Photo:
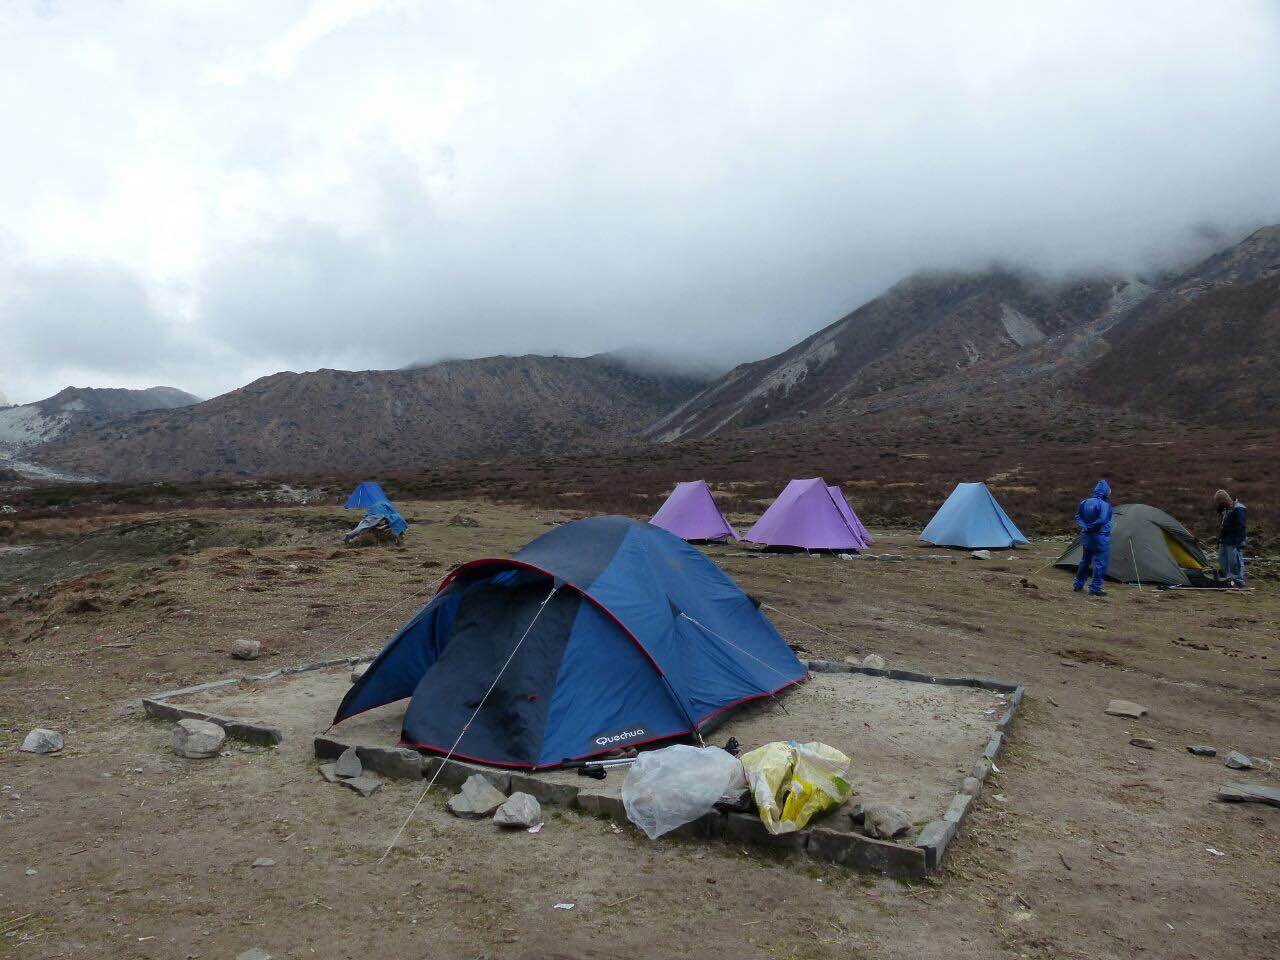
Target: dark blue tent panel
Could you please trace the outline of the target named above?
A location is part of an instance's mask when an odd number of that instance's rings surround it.
[[[355,487],[344,505],[344,509],[366,509],[380,502],[390,502],[377,481],[366,481],[360,483]]]
[[[806,678],[805,668],[751,599],[700,551],[660,528],[612,515],[562,525],[535,540],[509,559],[479,560],[458,568],[433,599],[396,634],[344,698],[333,722],[409,696],[402,741],[443,754],[457,745],[454,756],[506,766],[545,767],[625,746],[688,735],[728,707],[771,694]],[[459,734],[482,701],[484,705],[458,742]]]

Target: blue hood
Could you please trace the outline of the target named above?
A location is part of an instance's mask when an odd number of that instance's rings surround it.
[[[1111,488],[1106,480],[1103,479],[1098,482],[1093,491],[1093,496],[1100,499],[1108,500],[1111,492]]]

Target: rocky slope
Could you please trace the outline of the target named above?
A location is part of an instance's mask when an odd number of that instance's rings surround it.
[[[969,274],[920,274],[907,279],[840,320],[774,357],[737,367],[646,429],[645,437],[660,441],[705,437],[738,429],[810,421],[833,423],[878,413],[914,416],[924,411],[1051,405],[1063,390],[1079,400],[1179,416],[1214,417],[1214,401],[1200,402],[1207,385],[1238,377],[1243,369],[1234,347],[1216,351],[1208,345],[1219,336],[1235,336],[1242,350],[1268,348],[1266,293],[1262,287],[1225,307],[1205,308],[1206,335],[1198,341],[1190,305],[1216,291],[1241,291],[1280,272],[1280,226],[1265,227],[1183,271],[1156,278],[1092,277],[1056,283],[1032,274],[1001,269]],[[1253,397],[1263,418],[1276,416],[1266,398],[1265,364],[1248,373],[1259,388],[1232,392],[1231,398]],[[1228,321],[1221,310],[1250,310],[1264,329],[1243,333],[1241,320]],[[1194,376],[1180,371],[1184,356],[1196,356]],[[1160,396],[1159,384],[1178,384],[1178,395]],[[1158,348],[1164,336],[1181,345],[1178,350]]]
[[[429,366],[393,371],[278,373],[198,405],[178,410],[143,414],[79,432],[41,448],[40,462],[77,474],[116,479],[332,474],[419,466],[449,459],[547,455],[613,446],[635,436],[638,429],[700,388],[702,381],[690,377],[643,372],[611,359],[528,356],[446,361]]]
[[[1096,402],[1189,420],[1204,420],[1220,424],[1280,424],[1280,268],[1270,276],[1240,285],[1222,284],[1204,291],[1173,309],[1164,308],[1159,315],[1116,329],[1108,338],[1109,350],[1086,370],[1080,381],[1081,392]]]
[[[48,475],[48,471],[23,460],[35,448],[82,429],[89,428],[115,418],[145,411],[174,409],[198,403],[199,398],[172,387],[156,387],[138,390],[111,388],[86,388],[68,387],[51,397],[28,404],[0,408],[0,464],[7,463],[23,471],[38,475]]]
[[[725,430],[763,425],[791,417],[855,413],[877,405],[872,401],[883,394],[908,392],[961,375],[961,380],[1032,357],[1051,366],[1058,355],[1076,349],[1073,338],[1086,330],[1096,334],[1150,292],[1140,281],[1116,277],[1088,278],[1058,284],[1028,273],[995,269],[977,274],[921,274],[912,277],[833,324],[777,356],[738,367],[649,428],[646,435],[658,440],[707,436]]]

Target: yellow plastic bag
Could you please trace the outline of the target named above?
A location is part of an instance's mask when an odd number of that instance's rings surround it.
[[[848,778],[852,760],[840,751],[821,743],[772,742],[745,754],[741,758],[762,823],[771,834],[784,834],[801,829],[818,813],[840,806],[851,797],[852,786]]]

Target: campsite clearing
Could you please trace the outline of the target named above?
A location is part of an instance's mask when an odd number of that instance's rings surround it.
[[[1048,568],[1067,541],[1042,542],[983,561],[914,542],[918,530],[875,531],[874,553],[901,556],[904,562],[765,554],[725,544],[705,551],[756,598],[805,659],[882,654],[892,667],[1015,678],[1029,690],[992,780],[950,850],[943,878],[914,887],[744,845],[650,840],[572,809],[547,807],[548,823],[537,835],[450,817],[442,790],[424,800],[396,855],[375,863],[422,787],[393,779],[369,799],[325,783],[299,741],[271,749],[228,741],[227,757],[186,761],[169,752],[170,727],[142,719],[139,696],[244,670],[228,653],[237,638],[262,643],[253,673],[326,657],[376,652],[454,562],[509,552],[569,515],[475,502],[399,502],[412,526],[403,548],[341,549],[335,542],[351,520],[337,507],[281,507],[104,517],[58,541],[40,541],[40,520],[21,532],[33,549],[3,562],[0,578],[22,580],[0,603],[3,820],[7,855],[0,886],[0,954],[24,957],[224,957],[259,945],[275,956],[428,955],[447,957],[995,957],[1272,957],[1280,944],[1280,901],[1274,886],[1280,810],[1261,804],[1220,804],[1215,791],[1229,779],[1276,787],[1276,774],[1263,768],[1228,776],[1219,759],[1128,746],[1131,737],[1209,745],[1267,759],[1280,755],[1280,594],[1264,580],[1251,593],[1114,589],[1106,602],[1071,594],[1069,574]],[[62,733],[65,749],[42,757],[18,752],[24,734],[39,725]],[[1102,714],[1110,698],[1142,702],[1151,712],[1137,721]],[[863,748],[853,769],[877,769],[894,759]],[[462,512],[479,526],[449,525]]]

